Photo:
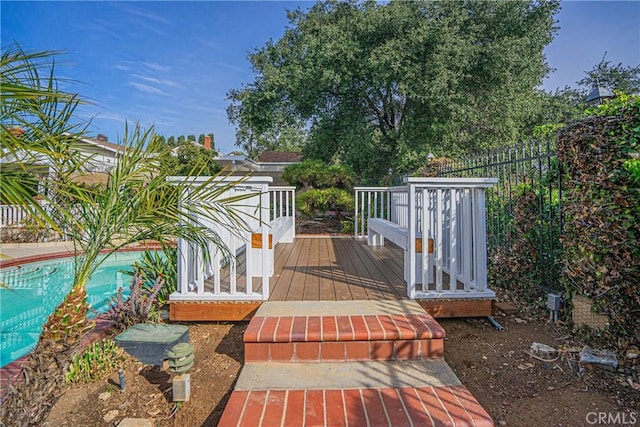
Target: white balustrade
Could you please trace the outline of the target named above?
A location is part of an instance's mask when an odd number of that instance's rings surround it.
[[[28,217],[27,213],[22,207],[13,205],[0,205],[0,227],[17,227],[22,225]]]
[[[366,236],[365,223],[368,218],[379,218],[390,223],[378,220],[372,224],[376,236],[369,236],[369,244],[374,245],[384,244],[385,229],[396,243],[400,229],[406,236],[399,245],[405,250],[404,269],[408,296],[413,299],[438,298],[449,298],[494,297],[495,293],[487,288],[485,189],[494,185],[498,180],[487,178],[406,178],[404,187],[356,187],[357,204],[355,222],[359,227],[356,232],[357,239]],[[372,209],[372,207],[386,206],[386,210]],[[444,281],[444,274],[448,275],[448,281]],[[380,203],[381,198],[388,204]]]
[[[221,199],[241,195],[247,196],[233,204],[234,213],[246,223],[246,229],[238,230],[231,221],[220,218],[216,223],[206,216],[199,216],[193,219],[211,230],[218,238],[218,242],[209,242],[206,254],[200,248],[181,239],[178,242],[178,290],[170,296],[170,300],[175,301],[267,300],[269,296],[269,282],[274,270],[274,247],[279,242],[292,242],[295,236],[295,187],[270,187],[271,177],[251,177],[240,180],[236,177],[225,177],[213,181],[210,185],[229,186],[218,198]],[[202,201],[192,200],[188,190],[181,199],[182,208],[187,209],[190,203],[198,203]],[[170,182],[183,181],[185,177],[170,177]],[[192,184],[201,184],[205,178],[191,179]],[[224,249],[219,247],[219,243],[224,245]],[[254,284],[254,278],[260,279]]]

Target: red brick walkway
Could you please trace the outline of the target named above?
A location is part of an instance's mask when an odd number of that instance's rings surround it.
[[[415,303],[406,301],[352,301],[346,302],[265,303],[252,320],[245,334],[245,365],[220,422],[220,426],[420,426],[493,426],[493,421],[467,389],[461,383],[442,359],[445,333],[441,326]],[[268,304],[279,304],[275,309]]]
[[[493,426],[493,422],[486,412],[463,385],[435,387],[328,390],[281,390],[235,391],[229,401],[220,425],[255,426],[428,426]]]

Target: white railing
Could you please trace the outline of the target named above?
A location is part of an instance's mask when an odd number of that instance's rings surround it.
[[[275,220],[279,218],[284,218],[295,217],[295,193],[296,187],[292,186],[274,186],[269,187],[271,220]]]
[[[292,242],[295,234],[295,187],[270,187],[271,177],[251,177],[231,186],[221,195],[220,199],[242,194],[248,195],[234,205],[235,212],[247,225],[247,229],[239,230],[222,218],[217,223],[202,217],[196,219],[212,230],[227,249],[221,250],[214,242],[210,242],[207,249],[209,258],[197,247],[179,238],[178,245],[178,290],[169,297],[172,301],[268,300],[269,296],[269,278],[273,275],[274,263],[274,247],[279,242]],[[211,185],[228,185],[237,180],[237,176],[216,179]],[[181,202],[184,207],[193,202],[188,193],[183,195]],[[184,177],[170,177],[171,181],[181,181]],[[202,182],[202,178],[191,181],[195,183]],[[254,284],[254,278],[259,279]]]
[[[365,236],[365,218],[382,218],[401,227],[406,236],[404,263],[404,273],[408,296],[414,299],[429,298],[492,297],[496,294],[487,288],[485,189],[494,185],[498,180],[487,178],[407,178],[406,186],[389,188],[357,187],[356,192],[357,205],[355,222],[361,226],[356,233],[357,239]],[[371,239],[372,244],[383,243],[384,239]]]
[[[408,190],[406,186],[399,186],[395,187],[355,187],[355,207],[354,230],[356,238],[367,238],[367,218],[382,218],[406,226],[408,222],[406,216],[407,192]]]
[[[23,225],[28,218],[28,214],[22,207],[13,205],[0,205],[0,227],[17,227]]]

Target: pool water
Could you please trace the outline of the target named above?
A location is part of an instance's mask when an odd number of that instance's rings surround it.
[[[71,288],[73,281],[73,258],[60,258],[51,260],[26,264],[0,269],[0,281],[5,287],[0,288],[0,368],[5,365],[29,353],[35,346],[41,332],[42,326],[53,311],[62,301]],[[87,298],[92,310],[88,317],[93,317],[107,310],[112,297],[116,295],[118,289],[122,287],[126,297],[132,277],[120,271],[130,270],[134,262],[140,258],[143,252],[125,252],[111,255],[92,276],[87,286]]]

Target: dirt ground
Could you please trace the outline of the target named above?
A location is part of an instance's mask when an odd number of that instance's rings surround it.
[[[496,319],[506,328],[500,333],[484,319],[445,319],[440,321],[447,332],[445,358],[463,383],[467,386],[494,419],[497,425],[525,427],[558,426],[585,426],[600,413],[621,414],[621,420],[640,422],[640,392],[634,390],[626,380],[633,376],[588,369],[580,376],[571,369],[565,357],[552,362],[542,362],[525,353],[535,341],[559,348],[570,349],[579,344],[569,340],[561,327],[548,323],[543,316],[519,314],[497,315]],[[125,370],[126,390],[119,392],[117,372],[107,379],[91,384],[70,386],[54,407],[46,423],[51,426],[82,426],[115,425],[125,417],[147,418],[155,420],[155,426],[216,426],[241,368],[243,357],[242,336],[247,324],[243,323],[205,323],[189,324],[190,340],[195,348],[196,363],[191,372],[191,401],[178,406],[171,402],[170,374],[130,359]],[[599,425],[617,425],[612,422]]]
[[[511,301],[512,309],[507,313],[498,313],[495,317],[506,329],[498,332],[486,319],[445,319],[439,321],[446,330],[445,358],[460,379],[470,390],[493,418],[497,425],[523,427],[610,425],[640,425],[640,389],[637,367],[613,374],[595,369],[588,369],[581,373],[575,371],[576,364],[571,363],[582,344],[572,340],[564,326],[549,323],[545,312]],[[217,425],[241,368],[243,359],[243,334],[248,323],[189,323],[190,341],[195,349],[196,362],[191,371],[191,400],[180,405],[171,402],[171,374],[129,359],[125,368],[126,390],[120,393],[117,372],[107,379],[90,384],[70,386],[54,407],[47,421],[48,426],[113,426],[126,417],[153,419],[156,426],[213,426]],[[301,234],[318,233],[340,234],[340,221],[335,220],[324,223],[313,221],[299,223],[297,232]],[[561,358],[548,362],[533,358],[527,352],[535,341],[564,351]],[[630,366],[634,360],[622,360],[623,365]]]
[[[69,386],[52,410],[45,425],[54,426],[114,426],[124,418],[153,418],[155,426],[216,426],[240,371],[244,357],[242,337],[247,326],[246,322],[235,323],[217,323],[189,324],[190,343],[194,346],[196,363],[190,372],[191,401],[176,406],[171,400],[171,375],[157,367],[143,364],[130,357],[125,367],[125,390],[121,393],[117,371],[102,381],[89,384]]]

